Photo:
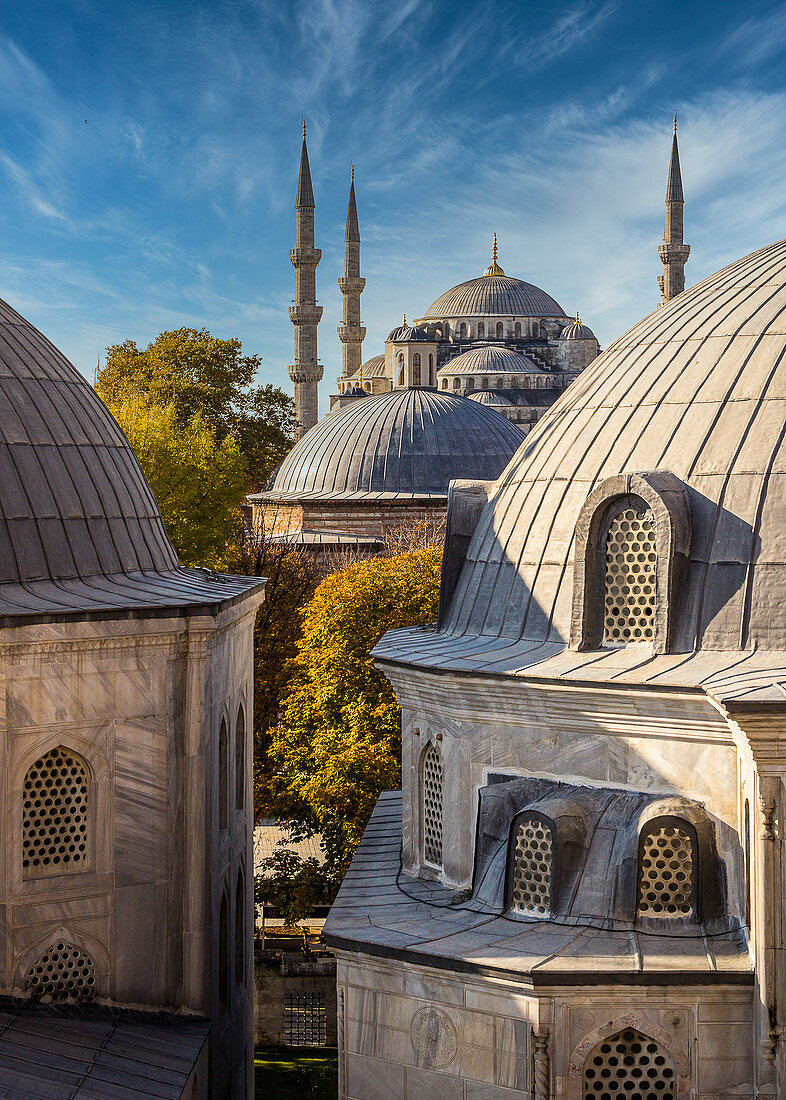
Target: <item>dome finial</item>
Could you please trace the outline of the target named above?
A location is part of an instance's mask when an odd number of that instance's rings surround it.
[[[579,325],[581,324],[581,320],[580,317],[579,312],[577,309],[576,318],[576,324]]]
[[[673,131],[676,136],[677,130],[677,111],[675,108],[673,123]]]
[[[304,116],[302,116],[302,129],[303,137],[305,140],[306,136],[306,121]]]
[[[403,317],[402,326],[405,327],[407,326],[407,321],[405,313],[404,312]]]
[[[492,258],[492,263],[484,272],[484,276],[504,276],[504,272],[498,263],[498,253],[497,236],[495,232],[493,235]]]

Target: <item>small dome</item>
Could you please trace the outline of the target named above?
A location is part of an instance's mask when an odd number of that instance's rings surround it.
[[[582,323],[577,313],[575,320],[563,328],[559,336],[559,340],[592,340],[597,342],[594,334],[590,328]]]
[[[451,359],[440,367],[437,373],[439,377],[467,374],[496,374],[505,373],[520,374],[547,373],[532,360],[518,351],[499,345],[491,344],[471,349]]]
[[[347,396],[358,397],[365,397],[369,395],[366,390],[358,384],[353,385],[355,386],[350,387],[346,393]]]
[[[476,391],[467,395],[469,399],[477,402],[482,405],[493,407],[513,407],[513,402],[501,392],[495,390],[487,389]]]
[[[522,442],[524,433],[502,415],[465,398],[424,388],[406,388],[367,398],[327,415],[305,434],[284,459],[264,493],[251,498],[359,499],[381,497],[446,496],[449,481],[455,478],[496,479]]]
[[[402,325],[391,331],[387,338],[387,342],[399,343],[406,342],[434,342],[423,327],[415,326],[409,326],[404,315]]]
[[[364,380],[368,379],[385,377],[385,356],[383,354],[372,357],[362,364],[361,370]],[[350,377],[355,378],[359,378],[359,371],[355,371]]]
[[[535,285],[504,275],[490,274],[461,283],[444,294],[433,303],[423,316],[422,320],[483,316],[548,317],[567,318],[564,310],[552,297]]]

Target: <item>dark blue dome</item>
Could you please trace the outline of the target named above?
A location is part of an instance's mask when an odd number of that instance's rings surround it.
[[[495,411],[465,398],[424,388],[398,389],[357,402],[342,410],[329,413],[296,444],[279,468],[267,491],[251,499],[280,498],[365,498],[383,496],[445,497],[449,482],[455,478],[497,479],[525,438],[520,428]]]

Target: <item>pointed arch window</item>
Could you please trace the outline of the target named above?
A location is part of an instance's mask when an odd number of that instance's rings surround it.
[[[436,867],[441,867],[443,859],[442,845],[443,831],[443,771],[441,758],[438,750],[433,743],[429,743],[424,752],[421,767],[421,801],[422,843],[423,857],[426,862]]]
[[[583,1070],[583,1100],[609,1100],[613,1097],[628,1097],[632,1100],[677,1100],[677,1079],[674,1061],[667,1050],[635,1029],[631,1028],[602,1040],[588,1053]]]
[[[637,910],[640,917],[671,920],[695,917],[697,912],[696,881],[696,832],[692,825],[678,817],[659,817],[648,822],[641,831],[639,839],[638,896]]]
[[[522,333],[522,328],[520,322],[516,322],[514,326],[514,338],[520,338]]]
[[[622,645],[639,642],[651,642],[654,638],[657,568],[657,546],[652,512],[643,501],[633,497],[623,498],[609,520],[605,538],[604,559],[604,621],[603,640],[605,645]]]
[[[477,335],[479,339],[485,337],[485,322],[479,322],[477,328]]]
[[[36,997],[47,997],[56,1002],[90,1000],[95,994],[97,981],[95,965],[91,956],[77,946],[64,940],[52,944],[29,969],[25,979],[25,989]]]
[[[238,872],[236,887],[235,908],[235,978],[236,984],[243,984],[245,980],[247,943],[246,945],[246,908],[244,875],[241,867]]]
[[[418,386],[421,384],[421,357],[419,353],[415,353],[413,356],[413,385]]]
[[[467,324],[463,322],[459,324],[459,339],[466,339],[468,334]]]
[[[245,808],[246,746],[245,713],[242,703],[238,710],[235,735],[235,809],[240,812]]]
[[[434,373],[434,358],[433,353],[430,353],[428,359],[428,385],[430,386],[434,385],[435,378]]]
[[[89,840],[90,778],[87,766],[81,758],[65,747],[59,746],[52,749],[33,763],[26,773],[23,786],[22,861],[24,878],[88,868],[90,860]]]
[[[541,815],[529,813],[516,819],[512,836],[510,904],[514,910],[525,915],[539,917],[549,917],[552,908],[554,844],[554,832],[553,823]]]

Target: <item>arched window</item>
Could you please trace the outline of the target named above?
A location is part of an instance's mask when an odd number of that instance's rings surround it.
[[[551,913],[553,881],[553,826],[539,815],[529,814],[518,819],[513,837],[511,876],[511,906],[519,912],[532,916],[547,916]]]
[[[405,374],[404,367],[404,356],[401,352],[398,357],[398,379],[397,383],[400,387],[405,385],[404,379]]]
[[[89,840],[89,804],[90,778],[86,764],[68,749],[59,745],[35,761],[26,773],[23,788],[22,862],[24,877],[86,869],[90,863]]]
[[[459,326],[459,339],[467,339],[467,324],[463,322]]]
[[[474,390],[474,378],[470,376],[467,380],[467,389],[470,390]]]
[[[496,334],[497,338],[502,338],[504,335],[504,327],[503,322],[499,321],[496,324]]]
[[[516,322],[514,326],[514,338],[520,338],[522,330],[520,322]]]
[[[638,894],[638,916],[665,919],[686,918],[696,914],[696,836],[694,828],[682,819],[673,817],[659,817],[648,822],[642,830],[639,839]]]
[[[243,705],[238,708],[235,737],[235,805],[237,811],[241,811],[245,808],[246,769],[245,762],[246,750],[245,717]]]
[[[677,1100],[677,1082],[674,1061],[664,1047],[634,1029],[630,1028],[602,1040],[590,1051],[584,1064],[583,1077],[583,1100],[612,1100],[616,1097],[625,1097],[631,1100]]]
[[[96,985],[96,969],[93,961],[87,953],[72,943],[65,941],[61,941],[51,945],[30,968],[25,979],[25,989],[37,997],[49,997],[54,1001],[77,1000],[87,1000],[95,995]]]
[[[477,334],[478,338],[483,338],[485,335],[485,325],[483,322],[479,322],[477,328]]]
[[[444,390],[448,389],[448,379],[443,377],[442,382],[442,389]]]
[[[499,377],[496,381],[496,389],[500,389],[504,388],[504,379]]]
[[[228,826],[228,807],[229,803],[228,790],[229,773],[228,760],[228,734],[226,721],[222,719],[220,727],[218,751],[218,794],[219,828],[225,830]]]
[[[605,539],[604,624],[603,642],[608,645],[624,645],[628,643],[652,641],[654,633],[657,558],[655,528],[651,510],[641,501],[630,497],[622,501],[610,518]]]
[[[448,339],[451,333],[451,329],[449,321],[444,321],[442,324],[443,339]]]
[[[221,901],[219,918],[218,941],[218,986],[219,1010],[223,1013],[228,1010],[229,967],[228,904],[226,891],[223,891]]]
[[[235,977],[236,983],[243,984],[245,980],[246,960],[246,909],[244,875],[242,869],[239,869],[237,878],[235,904]]]
[[[433,743],[429,743],[423,755],[421,773],[421,803],[423,859],[437,868],[442,866],[443,798],[443,770],[439,752]]]
[[[415,353],[413,356],[413,385],[418,386],[421,384],[421,357],[419,353]]]
[[[487,376],[483,376],[481,379],[481,389],[489,389],[489,380]]]
[[[433,353],[430,352],[428,360],[429,373],[428,378],[428,385],[430,386],[434,385],[435,378],[434,371],[434,358]]]
[[[461,381],[459,377],[458,376],[453,378],[453,389],[456,390],[460,389]]]

